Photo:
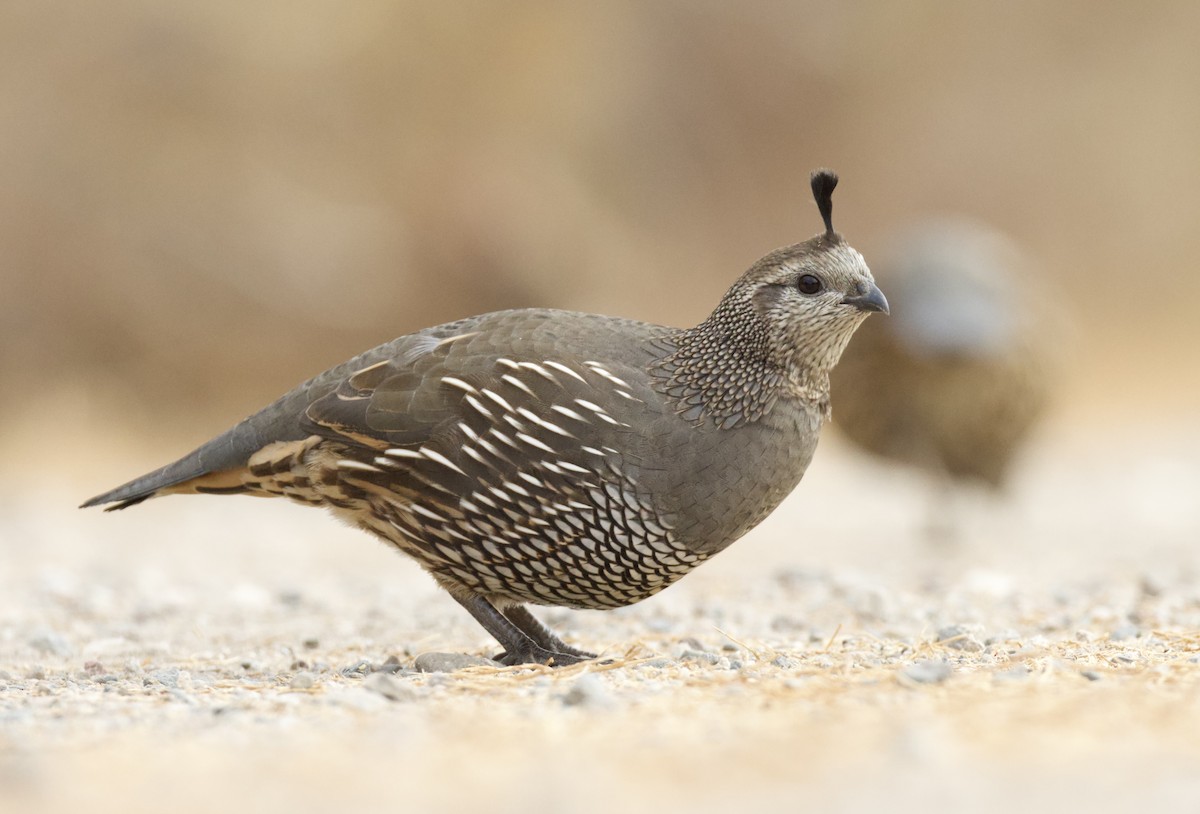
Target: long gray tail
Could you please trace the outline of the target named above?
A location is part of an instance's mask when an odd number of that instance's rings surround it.
[[[264,445],[256,424],[261,413],[249,418],[180,459],[84,502],[80,508],[109,504],[105,511],[124,509],[154,496],[162,490],[210,473],[243,466],[252,454]]]

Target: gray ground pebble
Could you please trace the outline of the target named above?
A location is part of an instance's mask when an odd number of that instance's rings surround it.
[[[1086,670],[1081,672],[1081,676],[1090,681],[1097,681],[1101,679],[1101,675],[1097,672],[1092,670]]]
[[[46,631],[32,638],[29,642],[30,646],[42,653],[63,657],[67,657],[73,652],[71,646],[63,636],[53,631]]]
[[[180,671],[176,668],[165,668],[152,673],[150,678],[162,685],[172,689],[178,686]]]
[[[374,672],[380,672],[392,674],[398,673],[402,671],[402,665],[397,656],[393,655],[389,655],[382,665],[379,665],[374,668]]]
[[[401,681],[386,673],[376,671],[365,678],[362,685],[366,690],[379,695],[389,700],[399,702],[416,700],[420,695],[417,689],[409,683]]]
[[[588,673],[579,677],[571,686],[562,699],[563,704],[567,706],[577,706],[596,709],[613,706],[614,700],[606,685],[596,674]]]
[[[354,664],[341,669],[341,674],[346,677],[359,677],[364,676],[372,672],[373,666],[370,661],[364,660],[360,660]]]
[[[966,652],[981,652],[984,648],[983,644],[975,638],[971,629],[963,625],[951,625],[939,629],[937,636],[938,641],[948,647]]]
[[[1024,664],[1018,664],[1006,669],[997,671],[993,674],[993,678],[997,680],[1019,680],[1028,677],[1030,673],[1029,667]]]
[[[717,665],[720,661],[720,656],[706,651],[691,649],[683,649],[679,659],[685,662],[690,661],[699,662],[711,665]]]
[[[1130,624],[1125,624],[1114,629],[1110,636],[1111,641],[1123,641],[1136,638],[1141,635],[1141,631],[1136,625]]]
[[[300,671],[295,674],[289,683],[289,686],[294,689],[310,689],[315,685],[316,681],[315,677],[311,672],[305,671]]]
[[[948,662],[941,660],[924,660],[905,667],[900,674],[906,679],[913,682],[925,684],[933,684],[943,682],[952,675],[953,670]]]
[[[659,656],[639,662],[634,666],[639,669],[646,668],[662,669],[668,667],[674,663],[674,660],[666,656]]]
[[[792,669],[798,666],[799,662],[789,656],[783,655],[777,655],[770,663],[774,666],[783,669]]]
[[[478,666],[497,666],[497,663],[489,659],[469,654],[429,652],[418,655],[414,661],[414,668],[420,672],[432,673],[453,672],[467,667]]]

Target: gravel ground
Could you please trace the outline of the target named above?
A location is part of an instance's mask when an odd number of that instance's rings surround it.
[[[4,485],[0,532],[0,811],[319,810],[384,806],[418,810],[725,810],[806,803],[824,810],[946,810],[1197,808],[1200,794],[1200,434],[1182,425],[1099,449],[1096,433],[1065,425],[1054,429],[1005,501],[965,490],[950,501],[952,539],[931,540],[926,529],[936,488],[921,477],[859,459],[828,439],[799,491],[757,531],[659,597],[612,613],[538,612],[569,641],[603,652],[603,660],[560,670],[498,667],[485,660],[497,647],[412,564],[319,513],[254,499],[172,498],[113,515],[72,510],[74,503],[147,462],[96,455],[97,480],[65,487],[47,476]]]

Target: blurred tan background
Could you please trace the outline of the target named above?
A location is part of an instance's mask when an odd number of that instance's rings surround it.
[[[66,2],[0,3],[0,716],[0,810],[207,811],[232,788],[245,810],[321,811],[416,799],[415,810],[462,810],[480,799],[502,812],[570,796],[584,810],[609,810],[623,788],[642,789],[626,810],[713,810],[815,798],[827,810],[1034,810],[1025,800],[1051,788],[1052,809],[1148,810],[1200,800],[1200,422],[1200,4],[1193,2],[666,2]],[[765,252],[820,231],[807,173],[820,165],[840,171],[834,223],[873,263],[893,232],[924,214],[972,215],[1010,234],[1036,259],[1057,297],[1070,361],[1054,411],[1005,497],[965,496],[962,547],[934,552],[921,534],[931,483],[824,441],[803,487],[753,535],[679,585],[625,612],[547,616],[566,637],[593,648],[666,657],[667,667],[609,670],[594,706],[565,704],[573,674],[405,678],[409,702],[384,700],[353,666],[433,649],[486,653],[494,645],[418,568],[330,518],[265,501],[169,499],[110,516],[71,509],[86,497],[175,458],[318,371],[404,332],[489,309],[548,305],[685,325],[702,320],[734,277]],[[681,660],[697,642],[744,669]],[[906,670],[938,658],[950,672],[913,683]]]
[[[1062,412],[1114,423],[1194,415],[1200,406],[1196,257],[1200,255],[1200,5],[1160,2],[1149,11],[1120,3],[738,3],[165,3],[4,4],[0,15],[0,356],[6,475],[55,461],[52,440],[122,449],[196,444],[323,368],[400,333],[484,310],[527,305],[558,306],[689,325],[704,317],[730,281],[763,252],[820,230],[807,188],[808,170],[828,164],[842,174],[834,222],[868,258],[893,230],[919,214],[953,212],[979,217],[1012,234],[1040,261],[1072,312],[1079,339]]]

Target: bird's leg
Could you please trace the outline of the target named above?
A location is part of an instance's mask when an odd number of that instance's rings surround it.
[[[505,651],[497,660],[506,665],[533,663],[561,666],[576,663],[585,659],[565,652],[556,652],[540,645],[502,614],[484,597],[474,594],[464,597],[455,595],[455,599],[479,622],[484,629],[498,641]]]
[[[501,611],[504,616],[539,646],[556,653],[560,653],[585,659],[596,658],[595,654],[578,649],[566,644],[533,615],[523,605],[512,605]]]

